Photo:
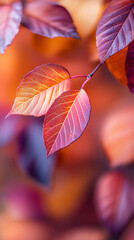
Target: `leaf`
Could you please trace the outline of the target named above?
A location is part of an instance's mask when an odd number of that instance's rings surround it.
[[[126,85],[128,85],[128,83],[127,79],[125,66],[126,62],[126,58],[128,49],[128,45],[127,47],[113,55],[109,58],[105,62],[110,71],[114,76],[117,79],[123,84]]]
[[[122,83],[128,86],[131,92],[133,93],[134,91],[134,66],[133,68],[134,62],[134,41],[131,43],[125,48],[112,56],[108,59],[107,58],[106,63],[109,69],[114,76]]]
[[[128,85],[132,93],[134,93],[134,41],[129,45],[128,50],[128,52],[127,53],[125,66],[127,78],[128,80]]]
[[[8,45],[10,45],[13,39],[17,33],[18,33],[22,16],[22,6],[21,2],[11,3],[13,4],[4,5],[0,6],[0,53],[4,53],[4,52]]]
[[[99,181],[96,188],[96,196],[95,194],[96,200],[98,213],[100,218],[105,225],[111,230],[115,232],[120,232],[125,226],[131,218],[133,216],[134,210],[134,203],[133,205],[134,199],[134,187],[130,180],[122,173],[120,172],[110,172],[108,173],[103,175]]]
[[[97,42],[97,46],[101,62],[103,62],[111,56],[126,47],[129,43],[133,41],[134,37],[133,24],[134,26],[134,16],[133,18],[134,12],[134,4],[133,0],[112,0],[104,12],[100,21],[97,28],[97,34],[96,32]]]
[[[106,153],[107,153],[109,159],[111,164],[114,166],[129,164],[129,163],[133,162],[134,158],[134,105],[128,106],[127,104],[127,107],[119,110],[115,113],[110,115],[106,120],[103,126],[102,131],[102,144]]]
[[[70,74],[65,68],[55,64],[45,64],[40,66],[39,66],[32,71],[27,74],[21,82],[17,91],[17,95],[15,101],[11,110],[8,114],[7,116],[11,115],[12,114],[20,114],[27,115],[40,116],[46,114],[46,113],[53,102],[61,93],[70,89],[71,82],[70,81]]]
[[[79,38],[78,34],[77,33],[71,17],[67,10],[63,7],[57,4],[57,3],[43,1],[41,0],[37,0],[39,1],[35,1],[27,3],[25,7],[24,12],[22,19],[22,21],[23,25],[30,29],[33,33],[36,33],[50,38],[59,37],[72,37]]]
[[[20,168],[29,176],[37,182],[42,184],[47,187],[49,187],[51,182],[53,170],[54,170],[54,158],[53,156],[49,158],[49,161],[46,157],[46,150],[44,144],[44,142],[42,136],[42,126],[43,125],[38,122],[30,122],[30,123],[27,128],[26,127],[24,131],[21,131],[21,133],[17,139],[18,147],[18,157],[17,157]]]
[[[86,93],[82,88],[79,92],[79,90],[71,90],[64,93],[58,98],[55,101],[47,113],[46,116],[44,124],[43,135],[47,151],[47,156],[49,156],[55,152],[56,151],[67,146],[80,137],[80,136],[84,130],[89,120],[90,112],[90,106],[89,99]]]

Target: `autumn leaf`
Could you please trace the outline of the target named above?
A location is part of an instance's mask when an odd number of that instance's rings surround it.
[[[114,76],[122,83],[128,86],[131,92],[133,93],[134,91],[134,59],[134,41],[131,43],[125,48],[112,56],[108,59],[107,58],[106,63],[109,69]]]
[[[46,114],[49,108],[56,98],[60,95],[65,91],[69,90],[71,85],[70,76],[69,72],[63,67],[60,66],[55,64],[45,64],[40,66],[39,66],[32,71],[27,74],[22,81],[19,86],[17,91],[17,95],[15,101],[11,110],[8,114],[7,116],[8,116],[12,114],[18,114],[27,115],[40,116]]]
[[[126,62],[126,58],[128,49],[128,45],[127,47],[113,55],[105,61],[106,64],[108,68],[115,78],[119,80],[122,84],[127,85],[128,85],[127,77],[126,72],[125,66]]]
[[[128,50],[128,52],[127,53],[125,66],[127,78],[128,80],[128,85],[132,93],[134,93],[134,41],[129,45]]]
[[[132,105],[131,105],[115,113],[110,115],[106,120],[104,123],[102,130],[101,136],[102,140],[102,144],[106,153],[111,164],[115,166],[121,165],[125,165],[133,162],[134,158],[134,106]]]
[[[18,32],[19,30],[22,14],[22,6],[21,2],[16,2],[14,3],[0,6],[0,53],[4,53],[4,52],[8,45],[10,45],[13,39]]]
[[[63,7],[56,3],[39,0],[37,1],[30,2],[25,5],[25,6],[22,19],[22,24],[26,27],[30,29],[33,33],[36,33],[50,38],[59,37],[72,37],[79,38],[78,34],[77,33],[71,17],[67,10]]]
[[[134,37],[133,24],[134,26],[134,16],[133,18],[134,12],[134,4],[133,0],[112,0],[104,12],[100,21],[97,28],[96,36],[97,42],[97,46],[101,62],[103,62],[111,56],[126,47],[129,43],[133,41]]]
[[[100,178],[100,179],[97,185],[96,190],[95,197],[99,216],[103,223],[111,230],[115,232],[118,232],[122,230],[131,218],[133,216],[134,210],[134,204],[133,206],[134,198],[134,187],[130,180],[126,177],[126,175],[120,172],[110,172],[105,174]]]
[[[45,119],[43,133],[44,140],[47,151],[47,156],[49,156],[56,151],[67,146],[78,138],[79,138],[86,126],[89,120],[90,112],[90,106],[89,99],[86,93],[82,88],[79,92],[79,90],[71,90],[64,93],[58,98],[55,101],[47,113]]]

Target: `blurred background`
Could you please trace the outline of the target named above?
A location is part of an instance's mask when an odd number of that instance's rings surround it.
[[[58,2],[66,7],[71,14],[78,32],[81,40],[62,38],[49,39],[32,33],[27,29],[21,26],[20,30],[13,41],[12,45],[7,48],[4,55],[0,54],[0,240],[89,240],[114,240],[118,239],[125,240],[134,240],[134,224],[133,220],[134,208],[134,168],[133,164],[134,156],[134,96],[130,93],[128,88],[120,84],[111,74],[108,70],[105,64],[95,73],[91,81],[84,87],[90,99],[92,109],[89,123],[82,135],[78,140],[66,148],[59,151],[47,159],[42,134],[44,117],[39,118],[20,116],[15,115],[5,119],[5,117],[10,110],[15,98],[18,85],[26,74],[40,64],[55,63],[63,66],[68,69],[71,75],[88,75],[95,67],[99,62],[96,46],[95,37],[96,28],[101,15],[106,6],[108,1],[98,0],[59,0]],[[83,79],[72,79],[72,89],[79,89],[83,83]]]

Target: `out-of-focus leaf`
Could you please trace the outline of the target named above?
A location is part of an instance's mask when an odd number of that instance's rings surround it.
[[[20,121],[16,118],[17,119],[11,118],[7,119],[5,119],[0,121],[0,147],[2,147],[8,144],[13,140],[14,140],[19,133],[23,125],[21,121]]]
[[[51,105],[57,97],[65,91],[69,90],[70,88],[71,83],[70,79],[70,75],[69,73],[65,68],[55,64],[45,64],[41,66],[39,66],[32,71],[27,74],[22,81],[17,91],[17,95],[15,101],[11,110],[8,114],[7,116],[11,115],[12,114],[20,114],[27,115],[40,116],[46,114],[46,113]]]
[[[132,105],[133,106],[128,106],[124,109],[117,112],[113,114],[111,114],[104,124],[102,131],[102,142],[104,149],[106,152],[112,165],[117,165],[126,164],[130,163],[134,161],[134,106]]]
[[[22,16],[22,6],[21,2],[18,2],[10,4],[0,6],[0,53],[4,53],[4,52],[8,45],[10,45],[13,39],[17,33],[18,33]]]
[[[117,0],[112,0],[104,12],[100,21],[97,28],[97,34],[96,32],[97,38],[97,46],[101,62],[103,62],[111,56],[126,47],[129,43],[133,41],[134,37],[134,33],[133,29],[134,21],[133,14],[134,16],[134,4],[133,0],[121,0],[123,1]]]
[[[72,37],[79,38],[78,34],[77,33],[71,17],[67,10],[63,7],[56,3],[39,0],[38,1],[34,1],[30,3],[30,2],[25,5],[22,21],[23,25],[30,29],[33,32],[50,38],[59,37]]]
[[[47,159],[46,154],[46,150],[44,146],[44,143],[42,135],[42,130],[43,132],[42,125],[39,123],[31,123],[20,135],[18,139],[18,149],[19,147],[18,158],[19,164],[22,170],[25,172],[36,181],[42,184],[47,187],[49,186],[51,181],[52,175],[54,168],[54,156],[49,158],[49,160]]]
[[[134,53],[134,40],[133,42],[128,45],[130,46],[128,46],[122,50],[118,52],[112,56],[108,59],[107,58],[106,63],[109,69],[114,76],[122,83],[128,86],[131,92],[134,92],[134,66],[133,68],[134,62],[133,63]]]
[[[102,177],[99,181],[97,185],[96,192],[96,202],[99,216],[102,221],[109,229],[115,232],[120,232],[125,226],[134,214],[134,187],[124,174],[117,172],[113,172],[103,175]]]
[[[71,90],[64,93],[58,98],[54,102],[49,110],[46,115],[43,132],[44,138],[45,143],[47,151],[47,156],[49,156],[56,151],[67,146],[80,137],[80,136],[84,130],[89,120],[90,112],[91,107],[90,106],[89,99],[86,93],[82,88],[79,92],[79,90]]]
[[[5,208],[7,208],[12,217],[17,220],[20,219],[18,220],[36,219],[40,217],[42,217],[43,214],[42,209],[40,196],[38,192],[33,187],[33,189],[27,185],[26,185],[19,182],[18,183],[10,184],[8,186],[4,191],[3,195],[4,205],[5,203]]]
[[[103,8],[103,1],[101,0],[94,0],[96,1],[88,0],[60,0],[59,2],[69,11],[73,19],[79,33],[81,37],[86,37],[90,35],[96,26]]]

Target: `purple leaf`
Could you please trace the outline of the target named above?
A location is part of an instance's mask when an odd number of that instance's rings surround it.
[[[125,67],[128,81],[128,85],[130,89],[131,92],[134,93],[134,41],[129,45],[127,54],[126,59]]]
[[[22,16],[22,6],[21,2],[11,3],[13,4],[4,5],[0,6],[0,53],[4,53],[4,52],[8,45],[10,45],[13,39],[17,33],[18,33]]]
[[[78,34],[77,33],[71,17],[67,10],[63,7],[55,3],[40,0],[36,1],[27,3],[24,9],[24,11],[22,19],[22,24],[28,28],[34,33],[36,33],[50,38],[59,37],[72,37],[79,38]]]
[[[37,182],[42,184],[47,187],[50,185],[53,171],[54,169],[54,156],[53,156],[48,159],[47,160],[46,154],[46,150],[44,144],[44,142],[42,136],[42,126],[43,125],[38,122],[30,122],[30,125],[23,131],[21,133],[18,138],[18,159],[19,165],[24,172],[33,179]]]

